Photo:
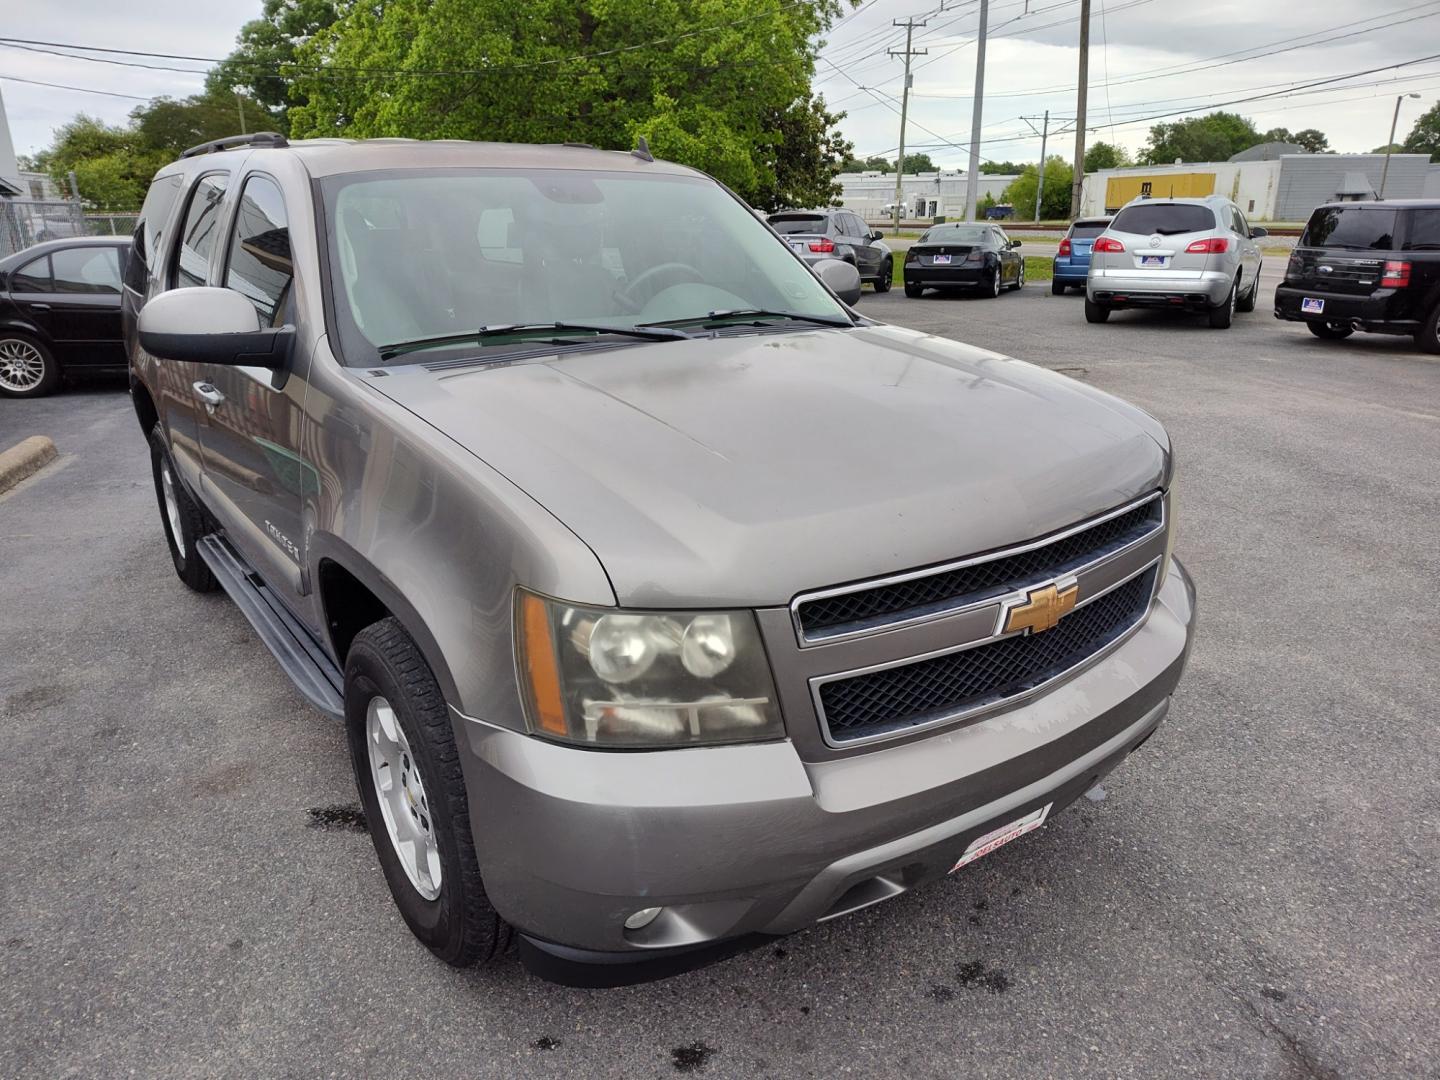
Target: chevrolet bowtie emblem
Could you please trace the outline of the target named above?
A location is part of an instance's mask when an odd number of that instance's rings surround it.
[[[1062,617],[1074,609],[1078,595],[1078,584],[1074,578],[1067,578],[1028,591],[1024,598],[1008,602],[1001,616],[1001,633],[1011,633],[1025,631],[1032,634],[1044,632],[1056,626]]]

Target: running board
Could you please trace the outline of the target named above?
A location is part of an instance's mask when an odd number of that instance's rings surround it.
[[[198,539],[197,548],[204,561],[301,693],[317,708],[333,719],[342,720],[344,715],[342,673],[309,632],[284,606],[257,574],[222,536],[215,532]]]

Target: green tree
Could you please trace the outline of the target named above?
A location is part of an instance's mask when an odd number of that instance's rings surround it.
[[[904,156],[903,167],[900,171],[907,174],[938,171],[938,167],[927,153],[908,153]]]
[[[893,165],[889,160],[879,156],[872,156],[862,160],[848,153],[839,170],[843,173],[855,173],[869,171],[877,171],[888,174],[893,171]]]
[[[1440,162],[1440,104],[1439,102],[1417,120],[1411,132],[1403,144],[1404,153],[1429,153],[1431,162]]]
[[[206,141],[239,133],[243,114],[245,130],[252,132],[276,127],[279,122],[278,115],[255,100],[216,89],[210,89],[201,94],[182,99],[159,97],[131,111],[130,117],[137,144],[145,148],[166,151],[173,157],[190,147]]]
[[[1087,173],[1107,169],[1121,168],[1131,165],[1130,155],[1123,147],[1098,140],[1087,148],[1084,158],[1084,168]]]
[[[979,167],[979,173],[987,175],[1004,175],[1019,174],[1025,166],[1009,161],[1002,162],[982,162]]]
[[[297,136],[467,138],[535,142],[581,141],[612,149],[629,149],[642,134],[655,154],[708,171],[757,206],[833,188],[835,172],[849,147],[831,133],[836,116],[810,95],[815,43],[844,7],[844,0],[796,4],[772,0],[533,0],[390,0],[344,5],[342,17],[298,45],[289,124]],[[824,127],[824,145],[812,152],[796,142],[816,138]],[[798,170],[779,163],[782,157],[799,163]]]
[[[269,112],[268,126],[288,133],[288,109],[293,104],[304,105],[308,99],[303,90],[291,82],[298,49],[321,31],[335,23],[339,16],[337,0],[265,0],[261,16],[245,24],[238,34],[236,47],[225,60],[210,72],[206,81],[206,97],[218,99],[233,94],[237,89]]]
[[[100,210],[128,212],[139,208],[155,172],[173,158],[169,154],[151,150],[122,150],[85,158],[74,163],[77,186],[83,203]]]
[[[1074,167],[1058,155],[1051,155],[1045,161],[1044,188],[1041,198],[1041,220],[1064,220],[1069,214]],[[1032,164],[1024,167],[1019,176],[1006,187],[1001,200],[1015,207],[1016,220],[1033,220],[1039,173],[1036,165]]]
[[[1329,145],[1327,136],[1317,129],[1311,128],[1302,130],[1296,133],[1293,141],[1297,143],[1310,153],[1333,153]]]
[[[1398,143],[1383,145],[1378,147],[1370,152],[1374,154],[1386,154],[1387,152],[1393,154],[1406,152],[1404,144]]]
[[[1150,165],[1168,164],[1177,160],[1185,162],[1225,161],[1232,155],[1263,141],[1250,120],[1233,113],[1218,111],[1204,116],[1187,118],[1171,123],[1161,123],[1151,127],[1148,144],[1140,155],[1139,163]]]

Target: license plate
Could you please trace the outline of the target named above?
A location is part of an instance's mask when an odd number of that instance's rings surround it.
[[[1323,313],[1325,301],[1319,298],[1302,298],[1301,309],[1303,313]]]
[[[791,242],[789,246],[791,246],[792,250],[798,253],[804,253],[806,249],[806,245],[804,243],[796,242]]]
[[[952,256],[948,254],[937,254],[932,257],[932,265],[946,265],[951,263]]]
[[[1141,257],[1141,267],[1156,266],[1164,266],[1167,258],[1163,256],[1146,255]]]
[[[1037,829],[1043,825],[1053,804],[1052,802],[1008,824],[984,834],[972,842],[952,868],[953,872],[1005,845],[1015,839]]]

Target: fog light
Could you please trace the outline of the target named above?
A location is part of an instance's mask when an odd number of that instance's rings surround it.
[[[624,928],[631,930],[639,930],[653,922],[664,909],[661,907],[648,907],[636,911],[624,920]]]

